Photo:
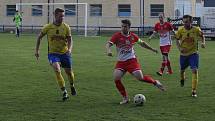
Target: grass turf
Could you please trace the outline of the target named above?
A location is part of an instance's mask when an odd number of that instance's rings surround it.
[[[0,120],[3,121],[87,121],[171,121],[210,121],[215,120],[215,101],[215,95],[214,94],[215,84],[213,75],[215,68],[214,64],[215,60],[215,41],[208,41],[205,49],[200,49],[200,64],[198,94],[199,97],[195,99],[191,97],[191,72],[188,68],[186,72],[187,79],[183,88],[179,86],[179,64],[178,60],[179,54],[174,43],[170,56],[174,73],[173,75],[165,75],[161,78],[154,73],[159,69],[162,55],[154,53],[135,45],[135,50],[143,70],[145,74],[150,74],[155,78],[160,80],[167,88],[167,92],[161,92],[150,84],[138,82],[131,75],[127,74],[123,79],[123,82],[131,99],[136,93],[141,93],[145,95],[147,100],[146,104],[141,107],[136,107],[132,102],[127,105],[119,105],[121,98],[117,91],[113,82],[112,74],[115,63],[116,57],[106,57],[104,46],[109,37],[86,37],[74,36],[73,65],[78,96],[70,96],[69,100],[65,102],[61,102],[61,94],[55,79],[54,73],[47,60],[47,43],[45,38],[41,43],[40,58],[37,62],[34,55],[36,35],[24,35],[18,38],[11,34],[0,34],[0,78],[1,82],[0,87]],[[149,43],[154,47],[158,48],[158,39],[153,39]],[[113,47],[114,55],[116,55],[115,49]],[[69,89],[67,80],[67,88]]]

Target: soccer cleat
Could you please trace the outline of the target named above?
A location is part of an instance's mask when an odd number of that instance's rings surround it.
[[[74,86],[72,86],[71,89],[71,93],[72,95],[76,95],[77,94],[76,90]]]
[[[165,91],[166,90],[159,80],[155,80],[156,82],[154,85],[159,89],[162,91]]]
[[[163,75],[163,72],[161,71],[159,71],[155,73],[158,75],[161,76]]]
[[[180,80],[180,84],[182,88],[184,85],[184,80]]]
[[[130,99],[127,97],[123,97],[123,99],[120,103],[120,105],[121,105],[129,103]]]
[[[196,91],[192,91],[192,95],[191,96],[195,98],[197,97],[197,95]]]
[[[63,96],[62,100],[65,101],[68,99],[69,99],[67,92],[63,92]]]

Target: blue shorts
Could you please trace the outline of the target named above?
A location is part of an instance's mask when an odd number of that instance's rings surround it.
[[[52,54],[48,54],[48,59],[51,64],[56,62],[60,62],[61,66],[61,67],[66,68],[72,68],[72,62],[71,55],[68,53],[63,54],[51,53]]]
[[[199,63],[199,55],[197,53],[193,53],[195,54],[192,54],[188,56],[184,56],[180,55],[180,66],[181,70],[185,70],[189,65],[191,69],[198,69]]]

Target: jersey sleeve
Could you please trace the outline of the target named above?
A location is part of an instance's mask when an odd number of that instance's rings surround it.
[[[158,24],[155,24],[154,29],[154,31],[158,32]]]
[[[47,24],[45,25],[44,25],[41,31],[43,34],[47,34],[48,30],[48,24]]]
[[[203,32],[202,32],[200,27],[197,27],[196,30],[198,36],[202,37],[203,36]]]
[[[138,42],[139,41],[139,37],[135,34],[133,32],[133,40],[134,42]]]
[[[174,28],[172,24],[168,22],[169,29],[170,31],[174,30]]]
[[[179,27],[177,33],[176,31],[175,38],[177,39],[181,39],[182,35],[181,36],[182,31],[182,27]]]
[[[118,34],[117,33],[113,35],[109,41],[109,43],[113,44],[117,44],[116,43],[118,39]]]

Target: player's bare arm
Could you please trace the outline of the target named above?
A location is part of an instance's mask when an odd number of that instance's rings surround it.
[[[152,34],[149,38],[150,41],[153,37],[154,37],[157,32],[155,31],[154,30]]]
[[[68,43],[68,53],[71,54],[72,52],[73,44],[73,40],[71,36],[67,36],[66,38]]]
[[[174,29],[172,29],[171,32],[171,33],[174,37],[176,33]]]
[[[204,48],[205,48],[205,37],[203,33],[202,32],[200,36],[201,38],[201,47]]]
[[[180,44],[180,40],[178,39],[176,39],[176,45],[178,49],[181,53],[186,53],[188,50],[184,48],[181,48]]]
[[[45,33],[44,35],[41,31],[37,39],[35,51],[35,56],[38,61],[39,57],[39,51],[40,43],[42,39],[45,35]]]
[[[158,50],[153,48],[148,44],[140,39],[138,41],[139,45],[141,45],[143,47],[156,53],[158,53]]]
[[[176,39],[176,45],[179,51],[181,51],[180,44],[180,40],[178,39]]]
[[[106,48],[106,52],[108,56],[113,56],[112,54],[111,47],[114,45],[112,43],[108,42],[107,41]]]

